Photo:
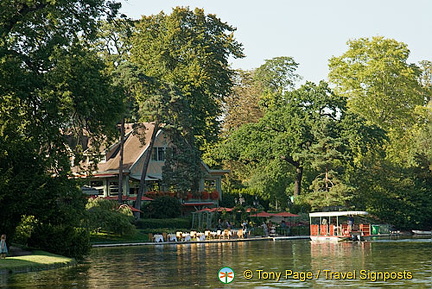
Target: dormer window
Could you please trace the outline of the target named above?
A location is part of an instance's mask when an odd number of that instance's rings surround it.
[[[154,147],[152,153],[152,161],[165,161],[165,148],[163,147]]]

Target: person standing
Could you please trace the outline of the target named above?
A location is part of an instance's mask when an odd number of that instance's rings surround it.
[[[354,222],[354,218],[351,214],[348,218],[348,230],[351,232],[353,229]]]
[[[248,232],[249,234],[248,229],[248,223],[245,219],[242,224],[243,235],[245,239],[246,237],[247,239]]]
[[[2,234],[0,240],[0,257],[1,259],[5,259],[6,256],[8,252],[6,241],[6,235],[4,234]]]
[[[268,235],[268,227],[264,221],[262,224],[264,235],[266,237],[268,237],[269,233]]]

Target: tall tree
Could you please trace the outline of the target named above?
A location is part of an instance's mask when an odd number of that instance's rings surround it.
[[[185,139],[196,159],[199,151],[194,148],[202,148],[210,142],[215,141],[219,131],[219,117],[221,113],[220,105],[223,99],[231,90],[233,70],[229,67],[228,60],[230,56],[243,57],[241,45],[233,38],[234,28],[223,22],[214,15],[205,15],[203,9],[196,9],[192,11],[187,8],[176,7],[169,16],[162,12],[157,15],[145,16],[136,24],[136,30],[132,38],[131,61],[138,67],[140,74],[146,77],[149,82],[143,85],[144,90],[137,90],[137,98],[143,119],[155,122],[157,131],[163,128],[174,140],[181,136]],[[148,166],[144,165],[138,198],[145,192],[145,177]],[[167,164],[165,176],[173,175],[170,171],[174,168],[181,168],[177,159],[177,165]],[[200,166],[198,162],[191,162],[192,167]],[[149,152],[154,139],[149,142]]]
[[[111,75],[114,79],[113,83],[118,89],[119,93],[123,94],[123,98],[125,102],[126,109],[120,121],[120,139],[119,162],[118,202],[123,204],[123,173],[125,130],[125,121],[129,122],[133,122],[138,118],[134,110],[136,102],[133,94],[139,80],[136,71],[137,70],[129,60],[131,45],[130,40],[133,29],[133,21],[123,15],[119,18],[111,19],[104,21],[99,30],[97,38],[95,42],[95,47],[102,56],[106,63],[107,67],[107,73]]]
[[[293,89],[296,83],[301,77],[295,72],[298,66],[292,57],[281,56],[266,60],[261,66],[251,71],[239,71],[236,75],[233,89],[230,95],[226,97],[224,102],[223,137],[229,138],[229,135],[243,125],[249,123],[256,123],[261,119],[268,107],[274,105],[283,98],[284,93]],[[243,172],[249,171],[252,168],[247,168],[242,164],[234,160],[226,160],[218,159],[217,146],[203,156],[207,162],[220,165],[223,163],[224,169],[229,169],[232,173],[227,176],[224,181],[229,182],[231,187],[243,187],[241,177]],[[263,176],[252,179],[252,182],[261,187],[269,184],[263,180],[267,180],[270,178]],[[278,183],[285,183],[289,181],[284,178]],[[260,175],[259,168],[256,172]],[[275,164],[275,168],[281,166]],[[276,173],[274,169],[270,171]]]
[[[297,69],[299,64],[295,62],[292,57],[282,56],[278,57],[275,57],[271,59],[265,60],[265,63],[255,70],[254,77],[255,83],[261,89],[260,102],[260,106],[267,107],[274,104],[283,97],[284,93],[293,89],[294,89],[296,82],[302,78],[295,72]]]
[[[416,107],[424,105],[427,100],[424,90],[419,80],[421,70],[414,64],[408,63],[409,50],[406,44],[382,37],[372,37],[371,39],[363,38],[348,41],[349,50],[339,57],[334,57],[329,60],[329,80],[336,85],[335,92],[347,98],[350,109],[372,123],[388,131],[398,129],[404,131],[416,122],[416,116],[413,112]]]
[[[241,45],[234,38],[233,33],[235,29],[212,14],[206,15],[202,9],[189,10],[189,8],[175,7],[169,16],[162,12],[156,15],[144,16],[136,26],[137,30],[133,37],[132,58],[145,75],[156,78],[161,82],[176,86],[182,93],[190,106],[191,122],[190,126],[194,135],[198,142],[199,147],[215,141],[219,132],[219,117],[221,113],[221,103],[224,97],[228,95],[232,86],[232,79],[233,71],[229,66],[228,57],[243,57]]]
[[[321,82],[317,85],[309,82],[294,91],[285,93],[283,98],[275,105],[268,108],[264,116],[258,123],[248,124],[243,126],[232,134],[222,146],[222,150],[226,158],[243,162],[251,167],[257,167],[259,171],[274,172],[271,182],[284,185],[289,179],[294,185],[283,188],[281,194],[299,196],[306,185],[302,184],[305,170],[308,171],[309,179],[316,180],[314,189],[327,193],[336,189],[335,185],[342,182],[341,178],[336,179],[337,173],[342,174],[345,166],[354,160],[355,152],[346,145],[351,142],[354,144],[362,138],[367,139],[376,139],[366,130],[357,130],[355,118],[347,113],[345,100],[334,94],[325,82]],[[253,168],[244,179],[248,181],[255,179],[259,174]],[[368,147],[364,144],[357,144],[359,150]],[[361,136],[353,136],[360,132]],[[289,187],[292,191],[288,192]]]
[[[2,178],[0,184],[0,199],[2,207],[0,211],[0,229],[12,234],[15,226],[25,214],[34,215],[41,224],[52,226],[77,226],[85,205],[76,183],[71,177],[71,159],[80,160],[86,147],[86,139],[91,138],[95,145],[101,140],[98,136],[114,127],[113,120],[122,106],[111,84],[111,80],[104,72],[104,65],[95,52],[87,48],[90,40],[94,36],[98,23],[98,19],[112,17],[120,6],[111,1],[95,0],[61,1],[1,1],[0,6],[0,97],[0,174]]]
[[[243,126],[228,139],[228,157],[245,161],[250,162],[266,163],[270,160],[282,160],[294,167],[294,190],[293,195],[298,196],[301,192],[301,184],[304,167],[310,157],[309,154],[311,147],[316,141],[314,138],[312,128],[319,129],[318,122],[328,118],[335,119],[339,108],[330,99],[334,97],[324,82],[317,86],[311,83],[308,83],[299,89],[285,95],[283,100],[268,109],[262,119],[257,123]]]
[[[256,83],[254,75],[255,71],[246,71],[238,70],[234,76],[234,85],[231,93],[224,99],[223,110],[224,108],[223,131],[223,135],[227,135],[231,131],[237,129],[244,124],[252,122],[257,122],[263,115],[263,109],[259,106],[262,93],[262,88]]]

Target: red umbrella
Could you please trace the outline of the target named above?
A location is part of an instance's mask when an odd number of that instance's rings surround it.
[[[299,215],[294,214],[287,212],[279,212],[281,213],[277,213],[273,214],[274,216],[285,217],[299,217]]]
[[[220,207],[214,208],[213,208],[210,210],[214,212],[215,211],[221,212],[223,211],[230,212],[234,209],[233,208]]]
[[[270,217],[274,216],[274,214],[265,212],[265,211],[251,215],[253,217]]]
[[[203,211],[211,212],[212,210],[213,209],[206,208],[202,209],[195,212],[205,212]]]
[[[135,208],[131,206],[126,204],[123,204],[118,208],[127,207],[130,209],[131,209],[132,212],[141,212],[142,214],[142,211]]]

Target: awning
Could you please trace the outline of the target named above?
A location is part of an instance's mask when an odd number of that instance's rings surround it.
[[[147,175],[146,177],[146,181],[157,181],[162,180],[162,177],[160,176],[153,176]],[[130,175],[130,178],[132,178],[136,180],[140,180],[141,179],[141,175],[138,175],[134,174],[136,175]]]
[[[363,215],[367,215],[369,214],[365,211],[334,211],[330,212],[317,212],[309,213],[309,216],[312,217],[325,217],[342,216],[346,216],[353,215],[351,216]]]
[[[117,175],[113,174],[105,173],[107,174],[100,173],[102,174],[95,174],[90,177],[99,178],[105,178],[118,177],[118,173]]]

